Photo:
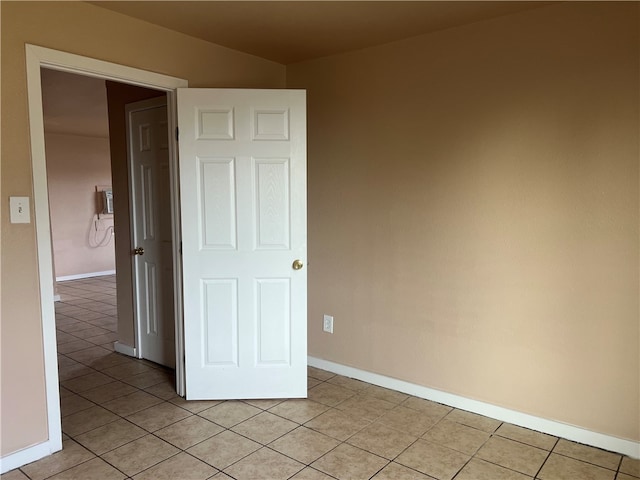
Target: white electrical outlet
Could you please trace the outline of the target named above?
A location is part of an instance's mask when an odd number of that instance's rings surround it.
[[[324,315],[323,320],[323,331],[329,333],[333,333],[333,324],[334,320],[333,316],[328,315]]]

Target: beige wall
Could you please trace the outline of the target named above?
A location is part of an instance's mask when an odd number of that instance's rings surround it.
[[[55,275],[59,277],[115,270],[114,241],[112,235],[113,215],[98,217],[102,207],[96,192],[96,186],[110,186],[112,182],[108,138],[62,134],[46,133],[45,137],[49,199]]]
[[[26,91],[25,42],[188,79],[191,87],[215,86],[252,87],[283,87],[285,78],[284,66],[224,48],[79,2],[2,2],[1,7],[1,135],[2,175],[1,272],[2,294],[1,317],[1,456],[5,455],[47,439],[41,321],[34,224],[10,224],[7,217],[9,195],[32,195]]]
[[[288,66],[288,87],[308,88],[309,353],[314,356],[527,413],[627,439],[640,440],[639,265],[639,72],[638,4],[586,3],[552,6],[351,53]],[[336,316],[333,336],[321,331],[323,313]]]

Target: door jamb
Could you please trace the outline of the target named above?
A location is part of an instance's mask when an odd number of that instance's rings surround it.
[[[34,45],[26,44],[26,71],[32,171],[35,233],[36,237],[41,316],[42,322],[47,418],[49,436],[47,441],[49,454],[62,449],[62,438],[60,404],[59,400],[53,281],[53,264],[49,209],[40,69],[47,68],[166,91],[169,129],[174,132],[177,127],[176,89],[188,87],[187,80]],[[172,228],[174,247],[174,287],[176,322],[176,387],[179,395],[184,395],[184,349],[182,311],[182,276],[179,252],[181,240],[178,193],[177,139],[169,135],[170,154],[172,209]]]

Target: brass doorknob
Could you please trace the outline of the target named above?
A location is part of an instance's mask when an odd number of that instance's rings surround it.
[[[293,262],[292,267],[295,270],[299,270],[303,268],[303,263],[299,260],[297,259]]]
[[[133,253],[136,255],[143,255],[144,253],[144,248],[142,247],[138,247],[134,249]]]

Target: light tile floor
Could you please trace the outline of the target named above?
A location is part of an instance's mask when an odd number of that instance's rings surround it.
[[[136,480],[275,479],[317,480],[334,478],[392,480],[414,479],[463,480],[571,480],[632,480],[640,478],[640,461],[533,431],[309,367],[308,372],[309,395],[307,400],[186,401],[175,394],[173,372],[148,362],[135,360],[113,352],[113,342],[116,338],[115,279],[109,276],[65,283],[58,287],[63,301],[56,303],[62,420],[64,450],[1,476],[3,480],[30,479],[34,480],[53,479],[104,480],[132,478]]]

